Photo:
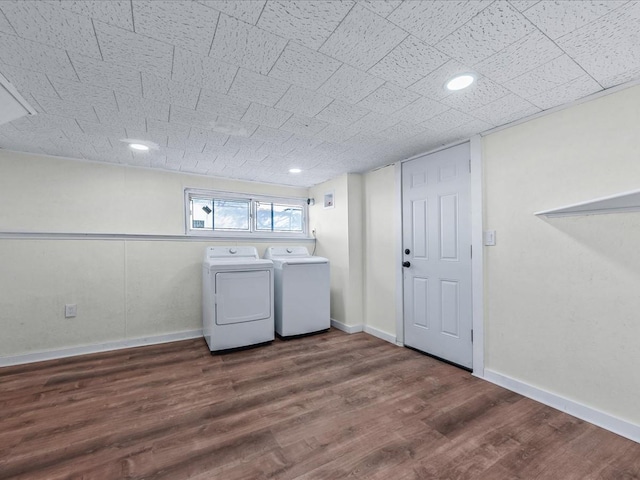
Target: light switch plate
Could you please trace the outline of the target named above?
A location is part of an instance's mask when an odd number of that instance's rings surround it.
[[[77,316],[77,304],[65,304],[65,318],[72,318]]]
[[[496,244],[496,231],[494,230],[486,230],[488,231],[484,231],[484,245],[487,246],[495,246]]]

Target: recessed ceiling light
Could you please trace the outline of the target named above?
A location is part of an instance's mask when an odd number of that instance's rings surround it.
[[[138,138],[124,138],[119,140],[122,142],[128,144],[131,149],[142,152],[146,152],[150,150],[158,150],[160,146],[156,143],[151,141]]]
[[[475,80],[475,75],[466,73],[468,74],[464,74],[458,75],[447,82],[446,87],[448,90],[455,91],[463,89],[469,87]]]
[[[131,143],[130,145],[129,143],[130,148],[140,151],[148,151],[149,149],[150,148],[146,145],[135,143]]]
[[[292,168],[288,170],[290,171],[288,172],[296,174],[298,173],[301,173],[302,170],[298,168]]]

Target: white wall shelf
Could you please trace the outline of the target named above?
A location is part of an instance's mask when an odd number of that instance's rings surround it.
[[[617,213],[640,211],[640,190],[636,190],[599,198],[558,208],[537,212],[534,214],[538,216],[555,217]]]

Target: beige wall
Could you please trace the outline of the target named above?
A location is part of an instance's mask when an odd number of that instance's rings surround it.
[[[310,228],[316,231],[317,241],[316,255],[329,258],[331,265],[331,318],[345,324],[354,325],[359,323],[349,315],[354,309],[355,304],[352,272],[350,268],[350,253],[349,235],[350,229],[349,220],[350,214],[349,191],[350,175],[343,175],[334,179],[316,186],[310,189],[309,196],[315,199],[315,205],[310,207]],[[335,203],[333,208],[324,208],[323,198],[325,194],[333,191]]]
[[[364,212],[365,236],[364,276],[365,280],[364,299],[364,314],[365,324],[396,338],[396,295],[400,293],[396,291],[396,254],[399,247],[396,243],[397,207],[394,166],[387,166],[364,175]]]
[[[315,198],[316,204],[310,208],[311,228],[317,232],[317,255],[328,257],[331,261],[331,318],[350,326],[370,326],[395,338],[395,274],[393,270],[395,197],[393,167],[386,167],[364,175],[352,174],[344,175],[310,189],[310,196]],[[324,194],[333,191],[335,195],[335,207],[326,210],[323,205]]]
[[[395,339],[396,334],[395,301],[396,290],[394,264],[395,246],[395,181],[394,166],[389,166],[364,175],[354,174],[344,175],[312,188],[309,195],[315,199],[316,204],[310,208],[311,228],[317,231],[317,255],[328,257],[331,261],[331,318],[350,326],[360,326],[371,327]],[[326,210],[323,205],[324,194],[331,191],[335,192],[335,207]]]
[[[307,197],[307,189],[282,187],[274,185],[237,181],[116,165],[77,161],[0,151],[0,231],[25,231],[181,235],[185,230],[183,197],[184,187],[200,188],[261,194]]]
[[[0,239],[0,357],[9,356],[196,330],[201,329],[201,265],[204,248],[210,245],[234,244],[255,245],[262,255],[269,242],[166,240],[54,240],[38,238],[34,239]],[[205,188],[288,196],[307,197],[307,190],[254,183],[232,181],[113,165],[106,165],[0,151],[0,232],[44,232],[178,235],[184,234],[183,191],[185,187]],[[64,318],[65,303],[78,303],[77,318]]]
[[[485,208],[485,228],[497,230],[497,246],[485,248],[485,356],[486,368],[640,425],[640,376],[637,369],[640,364],[640,321],[640,213],[616,214],[545,219],[534,216],[535,212],[639,188],[640,170],[640,87],[634,87],[486,136],[483,141]]]
[[[365,323],[363,308],[363,291],[364,287],[363,264],[364,252],[365,248],[363,235],[364,224],[363,211],[364,213],[363,198],[363,179],[362,175],[356,174],[349,174],[347,177],[348,199],[348,235],[349,257],[349,276],[350,280],[349,289],[349,300],[347,303],[347,314],[348,323],[353,324],[361,324]]]

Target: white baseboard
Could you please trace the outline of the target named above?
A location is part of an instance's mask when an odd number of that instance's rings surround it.
[[[94,353],[135,347],[148,345],[165,343],[194,338],[202,337],[202,330],[193,330],[163,335],[113,341],[99,344],[73,347],[56,350],[36,352],[12,356],[0,357],[0,367],[30,363]]]
[[[364,332],[381,339],[391,343],[397,345],[396,339],[395,335],[389,333],[367,325],[364,325]]]
[[[640,426],[621,419],[594,408],[590,407],[538,388],[515,379],[485,368],[483,379],[517,393],[564,412],[634,441],[640,443]]]
[[[363,330],[363,324],[353,325],[348,325],[334,319],[330,319],[332,327],[350,334],[362,332]]]
[[[353,325],[349,325],[331,318],[331,326],[337,329],[345,332],[351,334],[355,333],[364,332],[381,339],[387,341],[396,345],[403,346],[396,342],[396,337],[389,333],[370,326],[361,324]]]

